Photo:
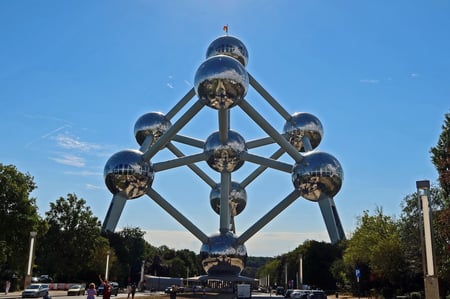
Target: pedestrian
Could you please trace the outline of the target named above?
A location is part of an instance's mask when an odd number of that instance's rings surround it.
[[[88,288],[87,291],[87,299],[95,299],[95,297],[97,293],[95,286],[95,284],[94,283],[90,283]]]
[[[131,294],[131,285],[132,284],[128,283],[127,288],[127,292],[128,296],[127,294],[127,299],[129,299]]]
[[[8,294],[11,284],[12,283],[8,280],[6,280],[5,285],[5,295],[9,295]]]
[[[107,279],[103,280],[101,277],[101,274],[99,274],[99,277],[100,281],[103,285],[104,286],[103,291],[103,299],[110,299],[111,294],[112,290],[112,288]]]
[[[132,299],[134,299],[136,290],[136,285],[134,282],[131,286],[131,291]]]

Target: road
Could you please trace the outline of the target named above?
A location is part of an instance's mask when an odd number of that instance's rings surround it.
[[[196,293],[196,295],[189,293],[179,294],[177,295],[177,299],[196,299],[194,298],[203,299],[213,298],[216,299],[233,299],[235,298],[233,294],[228,294],[206,293],[205,295]],[[76,296],[67,296],[67,291],[54,290],[50,291],[51,298],[64,299],[86,299],[86,295]],[[168,294],[164,294],[164,292],[155,292],[151,293],[147,292],[136,292],[135,296],[136,298],[143,297],[153,297],[170,298]],[[284,296],[265,293],[252,292],[252,298],[267,299],[282,299]],[[14,299],[21,298],[21,292],[10,292],[8,295],[0,294],[0,299]],[[127,293],[119,293],[117,297],[112,295],[111,299],[122,298],[122,299],[127,297]],[[344,296],[340,296],[339,299],[353,299],[352,297]],[[330,295],[327,299],[335,299],[335,295]],[[103,298],[100,295],[98,298],[99,299]],[[41,297],[36,299],[42,299]]]

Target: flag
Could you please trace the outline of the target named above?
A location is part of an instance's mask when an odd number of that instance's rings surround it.
[[[223,28],[223,32],[224,30],[227,34],[228,32],[228,25],[224,25]]]

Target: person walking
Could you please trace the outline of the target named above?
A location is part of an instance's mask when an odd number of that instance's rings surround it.
[[[88,288],[87,291],[87,299],[95,299],[95,297],[97,293],[95,286],[95,284],[94,283],[90,283]]]
[[[103,298],[106,299],[110,299],[111,294],[112,290],[112,288],[107,279],[103,280],[101,276],[101,274],[99,274],[99,277],[100,281],[103,285],[104,286],[103,291]]]
[[[129,299],[131,294],[131,285],[132,284],[128,283],[127,288],[127,299]]]
[[[5,285],[5,295],[8,295],[11,284],[12,283],[8,280],[6,280]]]
[[[131,291],[132,299],[134,299],[136,290],[136,285],[134,282],[131,286]]]

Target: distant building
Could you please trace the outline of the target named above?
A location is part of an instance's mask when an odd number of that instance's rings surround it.
[[[160,291],[164,290],[168,287],[170,287],[174,285],[179,286],[183,286],[183,279],[181,278],[166,277],[158,276],[146,275],[144,276],[145,284],[145,289],[148,290],[155,290]]]

